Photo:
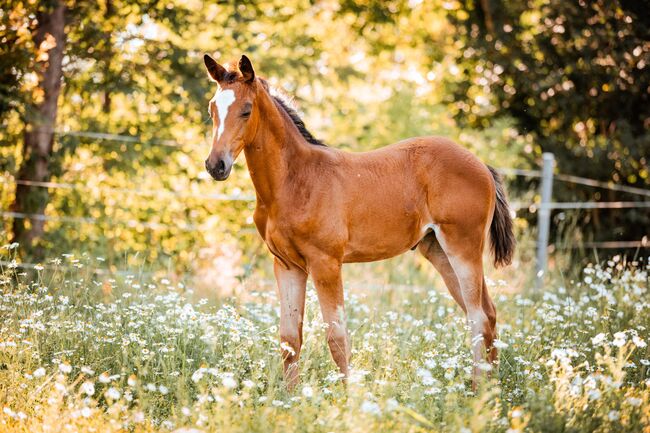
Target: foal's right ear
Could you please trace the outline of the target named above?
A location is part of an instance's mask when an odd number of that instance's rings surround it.
[[[223,81],[228,71],[222,66],[217,63],[212,57],[205,53],[204,58],[204,62],[210,77],[214,81],[219,82]]]

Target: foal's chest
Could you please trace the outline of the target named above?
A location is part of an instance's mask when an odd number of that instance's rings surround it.
[[[299,265],[302,261],[298,254],[290,247],[291,244],[283,233],[278,229],[278,222],[271,218],[269,213],[266,207],[258,204],[254,214],[254,221],[258,231],[272,254],[282,261],[286,265],[291,263]]]

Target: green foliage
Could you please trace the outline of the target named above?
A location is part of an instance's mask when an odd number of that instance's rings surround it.
[[[555,153],[559,172],[646,188],[650,185],[650,137],[648,133],[650,76],[647,72],[650,52],[647,42],[650,32],[650,19],[647,13],[647,2],[631,1],[531,1],[486,0],[454,2],[450,16],[459,36],[454,42],[459,73],[448,80],[457,119],[467,126],[483,127],[504,116],[513,117],[521,133],[532,135],[534,144],[528,151],[529,159],[536,159],[543,151]],[[582,236],[606,240],[619,239],[636,240],[647,234],[645,228],[650,222],[646,210],[631,210],[624,213],[600,210],[581,214]],[[581,186],[558,184],[555,191],[559,200],[628,200],[636,197],[590,190]]]
[[[151,1],[103,0],[99,2],[68,2],[66,60],[53,155],[50,162],[54,182],[75,185],[75,189],[50,189],[46,230],[40,246],[62,252],[88,251],[105,258],[110,270],[144,261],[156,267],[173,266],[181,275],[205,264],[210,249],[214,260],[223,244],[244,250],[244,265],[257,266],[266,253],[252,227],[252,203],[211,200],[203,197],[216,194],[253,196],[242,158],[227,182],[216,184],[204,174],[203,163],[209,146],[206,104],[216,86],[208,81],[200,58],[206,51],[223,63],[247,52],[258,74],[294,97],[310,130],[330,145],[356,152],[375,148],[412,136],[435,134],[453,138],[491,165],[530,168],[543,149],[555,152],[561,172],[643,186],[648,183],[647,100],[647,19],[636,2],[474,1],[327,2],[263,0],[248,2]],[[31,104],[40,97],[32,75],[37,49],[33,42],[34,17],[43,4],[12,0],[2,6],[0,40],[15,42],[0,45],[0,65],[7,65],[0,80],[0,167],[2,171],[1,208],[7,211],[14,194],[13,183],[21,160],[24,122]],[[573,242],[598,236],[605,240],[638,240],[648,222],[647,212],[598,211],[579,214]],[[557,184],[557,199],[590,199],[613,200],[627,197]],[[534,199],[533,184],[510,179],[519,191],[511,199],[525,203]],[[74,135],[74,131],[96,131],[135,137],[135,142]],[[558,226],[577,217],[563,213],[556,216]],[[9,238],[10,219],[4,218],[2,237]],[[534,223],[535,217],[518,222],[523,229]]]
[[[437,134],[450,136],[469,146],[490,163],[518,153],[504,150],[487,134],[460,133],[442,103],[444,91],[432,65],[424,64],[423,50],[430,56],[442,58],[444,33],[449,31],[443,11],[434,4],[411,2],[377,3],[371,8],[351,1],[340,5],[329,3],[258,1],[250,3],[142,2],[108,0],[97,3],[70,2],[67,12],[67,38],[63,93],[59,103],[59,124],[51,163],[54,182],[75,185],[75,189],[51,189],[46,214],[56,220],[48,221],[41,247],[64,252],[90,251],[106,260],[107,267],[114,270],[145,261],[155,267],[171,266],[180,273],[195,271],[219,256],[222,246],[234,245],[247,251],[242,260],[245,266],[256,265],[266,254],[252,226],[253,203],[218,201],[204,198],[216,194],[253,196],[252,187],[241,160],[227,183],[216,184],[204,173],[203,162],[207,154],[209,129],[205,106],[216,86],[208,81],[201,58],[206,51],[223,63],[247,52],[257,72],[295,98],[311,131],[331,145],[356,151],[376,148],[411,136]],[[3,155],[4,185],[1,197],[4,210],[13,198],[12,175],[20,162],[22,123],[20,114],[26,106],[14,100],[15,110],[1,118],[6,128],[0,134]],[[137,141],[104,140],[65,132],[93,131],[134,136]],[[16,62],[17,80],[23,94],[35,91],[25,78],[31,64]],[[28,10],[15,7],[13,13],[25,21],[37,5]],[[30,35],[28,31],[19,48],[29,52]],[[521,147],[523,142],[506,132],[507,141]],[[0,57],[2,65],[12,61],[8,54]],[[492,131],[499,137],[502,124]]]

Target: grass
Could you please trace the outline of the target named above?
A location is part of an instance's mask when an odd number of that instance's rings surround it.
[[[11,266],[1,270],[0,287],[0,432],[173,431],[178,433],[272,431],[322,432],[339,431],[549,432],[650,431],[650,353],[645,342],[650,328],[648,265],[644,262],[626,263],[618,258],[583,270],[580,280],[551,284],[540,295],[500,294],[500,287],[491,287],[499,313],[500,366],[496,377],[473,394],[470,385],[471,358],[464,316],[442,288],[358,288],[349,292],[346,302],[353,347],[353,372],[347,386],[343,385],[328,352],[314,290],[309,288],[305,322],[305,341],[301,360],[302,382],[294,392],[288,392],[282,383],[278,338],[278,305],[274,290],[262,285],[235,299],[201,300],[192,289],[165,279],[125,276],[117,280],[93,274],[94,262],[65,257],[50,267],[26,274]],[[63,260],[70,268],[58,265]]]

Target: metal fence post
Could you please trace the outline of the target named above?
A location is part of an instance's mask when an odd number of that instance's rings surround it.
[[[538,213],[538,237],[537,241],[536,286],[538,290],[542,287],[547,267],[547,259],[551,211],[550,204],[552,200],[553,173],[554,165],[554,155],[551,153],[543,153],[542,178],[540,189],[541,197],[541,201]]]

